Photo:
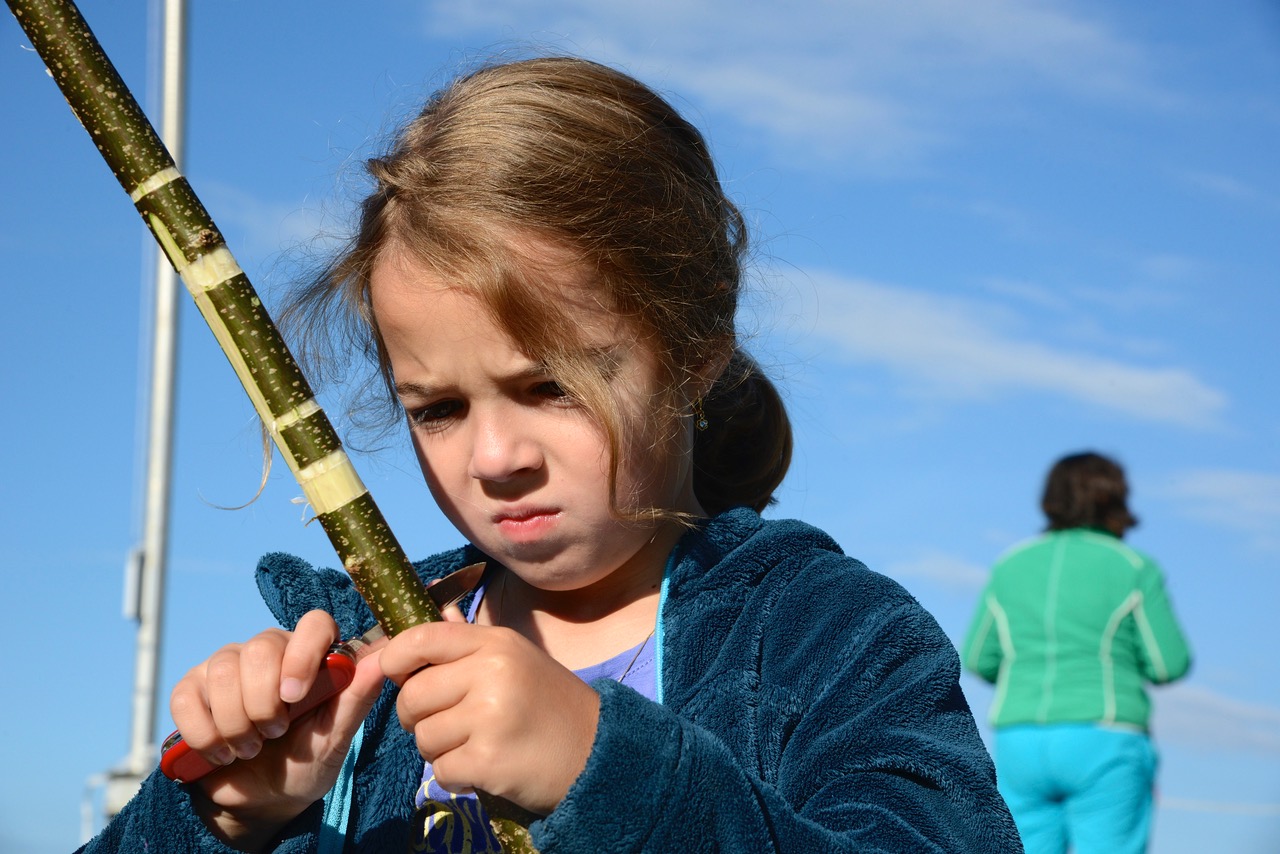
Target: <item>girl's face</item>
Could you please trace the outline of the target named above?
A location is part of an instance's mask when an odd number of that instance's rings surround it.
[[[476,298],[400,252],[390,251],[374,266],[370,287],[372,305],[426,483],[447,517],[471,542],[534,586],[547,591],[578,590],[616,575],[654,582],[679,531],[670,523],[621,521],[611,513],[607,445],[603,431],[578,403],[566,396],[546,367],[524,355],[494,322]],[[653,354],[624,324],[589,300],[590,277],[584,271],[559,266],[547,292],[580,327],[583,347],[609,366],[609,383],[622,407],[622,428],[629,436],[642,435],[658,383]],[[693,495],[688,436],[684,432],[666,448],[625,441],[617,478],[618,503],[624,508],[663,507],[704,516]]]

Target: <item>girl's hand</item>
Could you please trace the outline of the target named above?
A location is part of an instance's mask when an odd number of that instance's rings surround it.
[[[464,624],[451,619],[446,622],[416,626],[396,636],[381,653],[382,672],[401,686],[397,707],[402,726],[414,734],[421,755],[431,763],[438,784],[455,794],[479,790],[502,797],[539,815],[553,811],[587,763],[600,715],[597,692],[521,635],[507,628]]]
[[[333,786],[351,740],[380,693],[384,681],[376,652],[362,657],[351,685],[331,701],[290,724],[286,704],[302,698],[311,687],[326,652],[337,636],[338,628],[328,613],[314,610],[303,616],[293,633],[277,629],[266,630],[245,643],[228,645],[188,672],[173,690],[169,704],[175,724],[190,747],[218,765],[232,764],[192,784],[193,803],[207,826],[225,842],[248,851],[257,848]]]

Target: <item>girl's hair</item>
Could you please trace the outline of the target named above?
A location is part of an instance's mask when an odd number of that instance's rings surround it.
[[[1128,488],[1123,468],[1113,460],[1093,452],[1083,452],[1064,457],[1057,461],[1048,474],[1041,505],[1048,519],[1048,530],[1084,527],[1108,530],[1120,536],[1138,524],[1138,519],[1127,508]]]
[[[281,322],[300,333],[299,355],[310,362],[362,352],[377,364],[383,400],[399,413],[392,375],[370,304],[370,271],[391,247],[474,295],[526,355],[544,364],[598,422],[610,447],[613,510],[627,516],[669,515],[664,507],[622,511],[616,487],[620,456],[667,446],[697,404],[710,425],[695,436],[693,464],[695,493],[709,514],[740,504],[763,510],[789,468],[792,431],[779,394],[754,361],[736,345],[735,319],[747,239],[744,219],[722,189],[703,136],[661,97],[627,74],[577,58],[541,58],[488,66],[459,78],[431,98],[394,140],[389,151],[366,164],[376,186],[363,202],[357,233],[329,267],[287,305]],[[591,357],[561,297],[547,286],[560,264],[593,274],[591,299],[619,318],[656,356],[661,390],[643,429],[627,429],[600,359]],[[563,250],[561,259],[528,251],[532,243]]]

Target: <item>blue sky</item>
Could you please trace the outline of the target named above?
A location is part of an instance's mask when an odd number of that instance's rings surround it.
[[[1159,559],[1197,657],[1190,679],[1155,692],[1155,727],[1162,760],[1154,852],[1280,850],[1280,580],[1280,409],[1276,329],[1280,303],[1280,5],[1262,0],[1128,4],[1064,0],[622,3],[511,0],[361,3],[192,3],[186,172],[267,302],[341,234],[361,183],[359,165],[390,129],[453,69],[489,57],[564,50],[622,66],[669,95],[709,136],[727,185],[756,229],[753,287],[743,325],[751,347],[782,383],[797,427],[797,460],[773,515],[800,517],[826,528],[855,556],[906,584],[958,643],[988,566],[1011,543],[1038,531],[1037,496],[1046,467],[1060,454],[1091,447],[1116,456],[1128,467],[1141,524],[1129,541]],[[131,208],[7,13],[0,17],[0,106],[6,118],[0,173],[2,464],[0,516],[8,552],[10,661],[4,686],[0,850],[43,854],[75,847],[87,782],[127,753],[135,628],[121,616],[124,562],[140,531],[140,431],[151,246]],[[251,578],[259,554],[285,549],[330,566],[333,553],[318,526],[308,527],[283,464],[250,506],[261,476],[260,438],[246,397],[184,294],[162,696],[191,664],[270,623]],[[424,555],[458,543],[430,502],[409,454],[397,446],[356,463],[410,554]],[[82,10],[133,90],[150,106],[152,47],[148,3],[84,1]],[[974,712],[984,720],[991,691],[965,679]],[[157,737],[171,728],[162,700]]]

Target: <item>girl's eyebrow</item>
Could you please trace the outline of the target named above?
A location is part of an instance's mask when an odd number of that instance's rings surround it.
[[[406,397],[429,398],[433,396],[436,392],[435,387],[411,382],[400,382],[395,384],[395,391],[398,397],[402,399]]]
[[[621,352],[623,348],[618,343],[603,346],[586,348],[583,352],[586,360],[592,363],[607,377],[616,372],[622,360]],[[411,397],[422,399],[429,399],[442,393],[446,387],[432,384],[405,381],[396,383],[395,392],[399,398]],[[539,361],[531,363],[525,367],[497,378],[498,385],[550,376],[552,372],[546,362]]]
[[[411,397],[422,399],[428,399],[446,392],[449,386],[406,381],[396,383],[395,392],[400,398]],[[549,376],[549,370],[547,365],[540,363],[532,363],[527,366],[496,378],[497,384],[501,385]]]

